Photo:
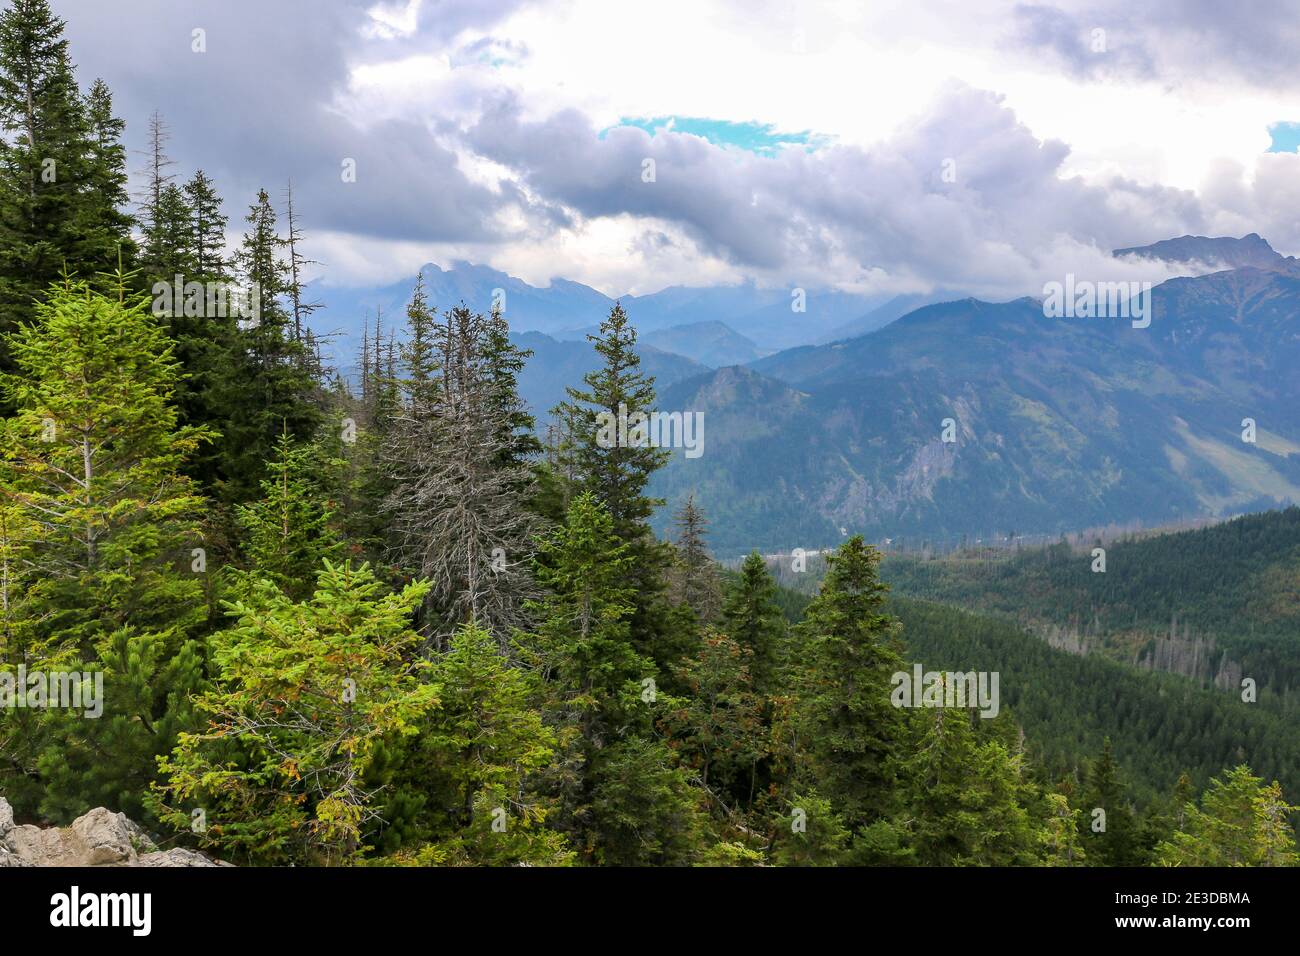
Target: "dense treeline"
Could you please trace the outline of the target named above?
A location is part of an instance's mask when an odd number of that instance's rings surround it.
[[[643,414],[656,402],[627,314],[616,306],[592,340],[602,363],[560,403],[543,446],[516,381],[528,355],[511,344],[505,318],[412,295],[401,337],[366,334],[360,381],[350,386],[320,366],[300,283],[303,235],[290,208],[286,233],[265,190],[251,206],[243,240],[229,257],[215,251],[221,203],[205,176],[178,190],[169,180],[162,120],[152,123],[151,188],[134,220],[91,194],[121,173],[120,129],[98,85],[97,112],[76,88],[60,24],[43,0],[16,0],[0,17],[0,110],[7,135],[0,170],[0,270],[4,270],[7,364],[0,381],[10,414],[0,422],[0,670],[103,676],[102,715],[60,706],[15,706],[15,686],[0,713],[0,788],[24,818],[61,822],[102,804],[240,864],[406,864],[683,865],[1295,863],[1294,836],[1279,788],[1226,761],[1197,804],[1189,784],[1171,790],[1167,815],[1136,818],[1108,745],[1079,777],[1055,781],[1033,762],[1011,710],[985,720],[968,707],[897,706],[894,675],[909,668],[898,620],[889,613],[876,550],[852,537],[829,560],[821,587],[792,625],[758,554],[724,580],[709,557],[704,507],[689,500],[664,541],[648,525],[660,502],[645,493],[662,451],[602,437],[601,412]],[[37,184],[33,156],[103,156],[112,176],[87,162]],[[250,319],[214,307],[228,286],[257,290],[258,310]],[[62,256],[65,264],[24,288],[22,268]],[[180,278],[203,293],[169,301],[155,283]]]
[[[1110,739],[1117,763],[1128,773],[1134,798],[1145,804],[1170,791],[1184,772],[1198,789],[1225,766],[1246,762],[1270,779],[1278,778],[1288,796],[1300,793],[1300,734],[1289,716],[1242,701],[1240,696],[1202,689],[1172,675],[1143,673],[1097,656],[1079,656],[1057,650],[1006,620],[894,595],[889,606],[902,622],[910,656],[935,669],[999,670],[1004,701],[1026,732],[1028,748],[1036,763],[1054,778],[1074,773]]]
[[[1181,672],[1205,682],[1240,690],[1240,676],[1254,678],[1263,698],[1283,707],[1294,707],[1300,682],[1300,658],[1296,636],[1300,607],[1294,582],[1300,569],[1300,508],[1242,516],[1210,527],[1105,544],[1103,572],[1091,547],[1080,551],[1064,543],[1014,552],[989,560],[968,551],[941,558],[890,555],[883,572],[894,588],[908,595],[1009,615],[1025,623],[1051,624],[1097,651],[1120,660]]]

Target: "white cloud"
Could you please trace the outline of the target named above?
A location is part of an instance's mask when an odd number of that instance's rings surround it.
[[[267,18],[305,21],[273,26],[246,45],[227,42],[239,13],[214,0],[195,0],[195,11],[159,17],[153,4],[123,0],[108,13],[70,8],[75,58],[125,92],[134,130],[155,104],[176,124],[179,159],[217,172],[234,219],[254,187],[293,177],[307,225],[334,282],[365,282],[406,273],[423,261],[466,257],[536,281],[563,275],[615,292],[747,278],[779,285],[788,279],[870,289],[939,285],[1012,291],[1067,252],[1139,244],[1182,232],[1261,233],[1284,253],[1300,253],[1300,158],[1264,154],[1272,121],[1297,120],[1295,50],[1300,31],[1293,3],[1255,4],[1249,17],[1214,0],[1076,0],[1050,5],[997,0],[970,6],[935,0],[896,4],[767,0],[663,0],[651,3],[387,0],[314,18],[303,0]],[[650,141],[596,133],[624,118],[675,116],[771,124],[777,133],[813,132],[831,144],[814,156],[734,157],[670,131]],[[661,181],[655,194],[627,190],[620,177],[637,149],[683,166],[693,183]],[[210,25],[211,52],[203,59],[164,39],[197,17]],[[338,187],[341,156],[358,156],[364,176],[352,189]],[[960,180],[946,192],[931,181],[942,159],[956,158]],[[118,40],[161,54],[122,57]],[[1095,28],[1106,29],[1106,51],[1088,46]]]

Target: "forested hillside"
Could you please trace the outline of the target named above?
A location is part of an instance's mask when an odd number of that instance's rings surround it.
[[[822,547],[857,532],[874,539],[903,536],[955,541],[1018,532],[1052,534],[1111,524],[1163,525],[1202,515],[1227,516],[1300,502],[1300,360],[1294,326],[1300,306],[1300,279],[1285,271],[1246,268],[1166,281],[1152,289],[1149,328],[1121,319],[1046,317],[1042,302],[1029,297],[998,304],[972,299],[926,305],[869,334],[830,344],[789,349],[747,365],[677,382],[664,393],[667,406],[706,410],[710,453],[701,463],[675,459],[656,479],[654,490],[674,504],[695,489],[728,515],[717,541],[730,554]]]
[[[643,365],[632,316],[615,304],[591,339],[597,362],[571,381],[554,409],[530,409],[519,388],[533,355],[513,338],[505,313],[437,299],[417,279],[399,327],[366,334],[350,378],[328,364],[303,276],[312,241],[287,183],[226,204],[214,179],[169,162],[165,117],[152,116],[147,191],[132,208],[125,193],[123,126],[106,85],[79,83],[62,24],[45,0],[12,0],[0,17],[0,480],[0,790],[22,822],[63,825],[96,806],[127,813],[161,840],[243,865],[374,866],[1295,865],[1293,809],[1294,739],[1264,714],[1242,717],[1214,697],[1152,682],[1138,689],[1097,661],[1033,657],[1007,629],[888,598],[877,549],[847,534],[808,603],[782,596],[758,553],[724,576],[710,554],[710,498],[688,495],[656,536],[665,503],[650,490],[668,455],[649,443],[611,439],[607,415],[657,409],[656,383]],[[1105,741],[1126,720],[1150,734],[1150,749]],[[912,665],[947,666],[911,694]],[[968,699],[959,688],[997,686],[1007,693]]]
[[[1103,542],[1062,542],[1048,547],[995,551],[968,549],[944,556],[890,555],[884,563],[884,577],[898,593],[1009,616],[1059,646],[1190,677],[1201,683],[1239,692],[1243,676],[1252,678],[1260,688],[1261,701],[1294,710],[1300,685],[1300,508],[1244,516],[1205,528],[1104,543],[1104,554],[1093,553]]]
[[[1123,767],[1133,794],[1144,804],[1168,794],[1184,772],[1198,789],[1222,767],[1246,761],[1270,779],[1277,778],[1290,796],[1300,793],[1300,719],[1265,704],[1246,704],[1239,695],[1196,687],[1183,678],[1161,673],[1146,674],[1099,656],[1080,656],[1056,649],[1011,622],[931,602],[891,596],[888,607],[900,618],[910,656],[935,669],[964,668],[1001,671],[1005,701],[1026,733],[1026,746],[1051,777],[1072,776],[1110,739],[1117,763]]]

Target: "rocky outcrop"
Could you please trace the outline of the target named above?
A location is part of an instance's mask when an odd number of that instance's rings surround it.
[[[101,807],[93,809],[63,828],[42,828],[30,825],[16,825],[11,805],[0,796],[0,867],[51,866],[93,867],[118,866],[141,867],[165,867],[224,866],[229,864],[213,861],[201,853],[181,848],[160,850],[146,832],[120,812],[115,813]]]

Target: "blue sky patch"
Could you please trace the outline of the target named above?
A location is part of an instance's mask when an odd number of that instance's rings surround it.
[[[1294,152],[1300,149],[1300,122],[1281,122],[1270,125],[1269,131],[1273,140],[1267,152]]]
[[[698,136],[717,146],[736,148],[770,156],[780,148],[792,146],[812,149],[822,144],[822,140],[809,131],[790,133],[778,133],[772,124],[762,124],[755,121],[736,122],[696,117],[666,116],[651,118],[623,117],[617,125],[641,128],[652,135],[667,130]],[[600,133],[602,139],[608,130]]]

